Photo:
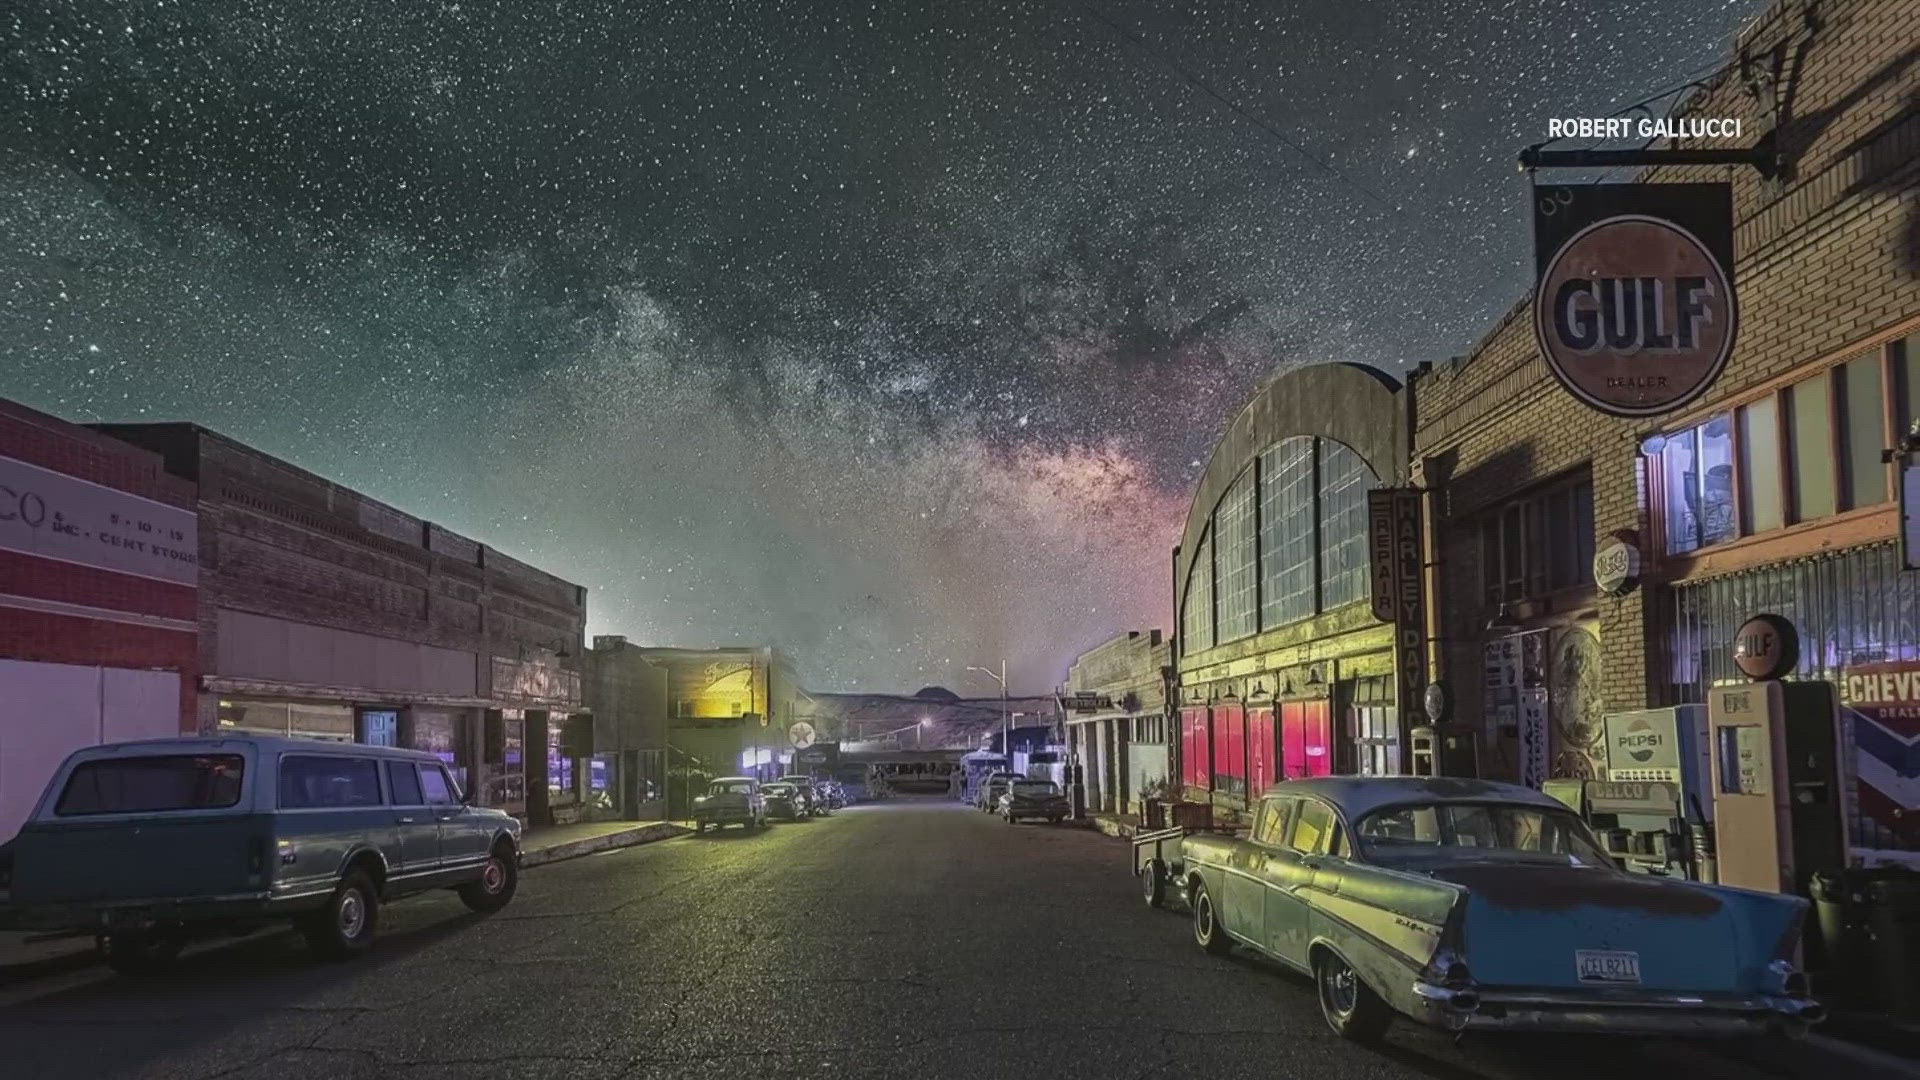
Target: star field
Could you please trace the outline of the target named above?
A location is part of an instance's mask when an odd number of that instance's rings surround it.
[[[734,3],[322,0],[23,1],[0,20],[0,394],[75,419],[182,419],[203,423],[589,586],[590,631],[672,646],[771,641],[790,650],[817,689],[993,691],[963,669],[1007,658],[1018,691],[1054,686],[1075,654],[1113,633],[1170,623],[1169,557],[1194,479],[1224,424],[1261,379],[1291,364],[1349,359],[1395,368],[1464,351],[1526,287],[1528,231],[1514,155],[1556,116],[1602,115],[1713,63],[1760,0],[1202,2]],[[1308,152],[1310,159],[1207,97],[1140,44],[1177,64]]]

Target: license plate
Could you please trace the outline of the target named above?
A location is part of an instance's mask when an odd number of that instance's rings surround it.
[[[143,908],[112,908],[102,912],[102,921],[105,926],[112,928],[136,928],[143,927],[151,921],[151,911]]]
[[[1576,963],[1579,980],[1584,983],[1638,985],[1641,981],[1638,952],[1620,951],[1599,951],[1577,950]]]

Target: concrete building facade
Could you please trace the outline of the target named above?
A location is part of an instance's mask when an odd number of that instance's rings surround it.
[[[1082,654],[1071,667],[1061,691],[1070,753],[1081,766],[1087,810],[1094,812],[1120,814],[1139,813],[1143,788],[1170,780],[1168,687],[1172,677],[1172,644],[1158,629],[1121,634]],[[1083,709],[1074,707],[1074,698],[1093,701]]]

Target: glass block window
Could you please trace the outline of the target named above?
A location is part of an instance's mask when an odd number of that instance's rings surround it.
[[[1214,531],[1217,536],[1215,555],[1217,576],[1217,635],[1221,643],[1252,634],[1256,630],[1258,554],[1254,499],[1254,469],[1248,468],[1227,490],[1216,513]]]
[[[1368,594],[1367,491],[1376,485],[1376,476],[1361,457],[1341,443],[1321,439],[1319,470],[1319,531],[1321,608],[1326,611],[1361,599]]]
[[[1277,443],[1262,452],[1260,459],[1260,501],[1262,597],[1261,626],[1274,628],[1315,614],[1316,516],[1314,512],[1314,440],[1310,437],[1293,437]]]
[[[1214,644],[1213,623],[1213,537],[1210,529],[1203,536],[1189,575],[1187,592],[1183,599],[1182,621],[1183,651],[1190,654],[1212,648]]]

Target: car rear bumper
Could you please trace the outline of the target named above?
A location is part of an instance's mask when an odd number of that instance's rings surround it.
[[[1423,1022],[1446,1030],[1623,1033],[1711,1036],[1752,1034],[1779,1031],[1797,1033],[1825,1018],[1824,1008],[1811,999],[1776,996],[1695,995],[1640,991],[1569,992],[1492,990],[1475,987],[1461,990],[1416,980],[1412,987],[1413,1016]]]
[[[207,896],[140,898],[118,900],[38,905],[14,909],[17,927],[48,930],[135,930],[157,925],[257,922],[291,917],[320,908],[329,894],[319,892],[288,896],[261,891]]]
[[[695,821],[708,821],[712,822],[750,820],[756,816],[750,808],[729,807],[698,811],[695,816]]]

